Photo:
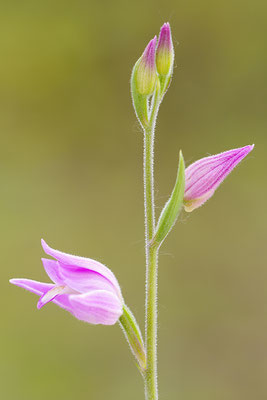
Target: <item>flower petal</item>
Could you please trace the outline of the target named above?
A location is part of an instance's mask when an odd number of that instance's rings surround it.
[[[92,259],[71,255],[57,250],[55,250],[48,246],[43,239],[41,241],[43,249],[44,249],[45,253],[53,257],[57,260],[62,264],[70,266],[78,267],[83,268],[94,271],[102,275],[110,281],[114,286],[120,293],[120,288],[117,280],[111,270],[99,262]]]
[[[120,292],[118,292],[116,287],[104,276],[94,271],[82,268],[64,265],[59,262],[59,272],[63,280],[64,280],[64,284],[76,291],[83,293],[91,291],[100,290],[105,290],[111,292],[120,297]]]
[[[11,279],[9,282],[15,285],[23,288],[29,291],[34,293],[39,296],[42,296],[55,287],[55,285],[50,283],[44,283],[28,279]],[[58,295],[54,300],[53,298],[52,302],[72,313],[73,313],[71,303],[70,305],[69,299],[69,295],[64,294],[62,295]]]
[[[74,316],[78,319],[93,324],[97,324],[112,325],[116,323],[122,314],[122,303],[117,296],[110,292],[103,290],[97,290],[99,291],[94,291],[80,295],[70,295],[69,299],[73,309]]]
[[[214,194],[214,190],[211,190],[201,197],[187,201],[184,201],[184,208],[186,212],[191,212],[202,205]]]
[[[63,285],[65,283],[60,275],[59,269],[59,265],[58,261],[53,260],[49,259],[42,258],[43,265],[46,272],[50,279],[55,283],[59,285]]]
[[[10,281],[9,282],[15,285],[23,288],[40,296],[42,295],[54,287],[54,285],[50,283],[43,283],[41,282],[28,279],[10,279]]]
[[[190,165],[185,171],[185,188],[184,199],[186,211],[191,211],[203,204],[206,200],[212,196],[214,192],[226,177],[245,156],[253,149],[254,145],[250,145],[231,150],[212,156],[201,159]]]
[[[73,308],[71,304],[70,305],[69,296],[68,294],[63,294],[55,297],[52,301],[53,303],[66,310],[73,314],[74,314]]]
[[[38,302],[37,307],[39,309],[49,302],[55,299],[58,295],[66,293],[66,286],[58,286],[54,285],[51,289],[41,296]]]

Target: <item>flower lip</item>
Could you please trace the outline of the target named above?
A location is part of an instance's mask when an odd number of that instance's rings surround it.
[[[56,298],[59,295],[61,295],[69,292],[69,288],[65,286],[58,286],[54,285],[53,288],[52,288],[41,296],[38,302],[37,307],[39,309],[41,308],[49,302]]]

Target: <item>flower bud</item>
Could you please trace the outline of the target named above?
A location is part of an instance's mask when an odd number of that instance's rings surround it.
[[[227,151],[216,155],[203,158],[190,165],[185,171],[185,180],[184,203],[185,211],[190,212],[199,207],[212,196],[217,188],[234,168],[236,166],[240,163],[242,159],[252,151],[254,145],[248,145],[243,147]]]
[[[154,91],[157,77],[156,71],[155,54],[156,49],[157,37],[155,36],[148,44],[137,64],[135,72],[136,87],[138,92],[142,95],[152,95]]]
[[[174,53],[171,32],[169,23],[164,23],[160,31],[158,45],[157,44],[156,55],[156,64],[159,75],[168,75],[172,73],[174,60]]]

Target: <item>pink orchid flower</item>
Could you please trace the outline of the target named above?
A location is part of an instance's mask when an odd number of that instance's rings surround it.
[[[98,324],[111,325],[115,324],[123,313],[123,300],[120,288],[117,280],[111,270],[99,262],[91,259],[67,254],[51,248],[42,239],[42,245],[45,253],[56,259],[42,259],[43,265],[49,278],[55,283],[44,283],[27,279],[10,279],[11,283],[26,289],[40,296],[37,307],[39,309],[51,301],[71,313],[78,319],[93,324]]]
[[[185,171],[185,181],[184,206],[186,211],[190,212],[204,204],[214,193],[217,188],[241,160],[249,154],[255,145],[248,145],[243,147],[227,151],[216,155],[203,158],[190,165]]]

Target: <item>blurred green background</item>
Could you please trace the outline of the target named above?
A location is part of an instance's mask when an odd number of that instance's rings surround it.
[[[159,384],[161,399],[206,400],[267,399],[266,234],[266,180],[267,30],[265,1],[209,0],[153,1],[2,1],[0,6],[0,99],[1,254],[2,307],[1,322],[0,395],[4,400],[85,399],[143,399],[143,384],[118,325],[110,327],[92,326],[80,322],[51,303],[37,312],[37,297],[7,283],[10,277],[24,277],[47,281],[40,258],[44,256],[40,243],[41,236],[53,247],[64,251],[94,258],[108,265],[117,276],[126,299],[143,328],[144,278],[142,156],[142,136],[133,111],[129,91],[130,70],[147,43],[158,31],[163,22],[170,21],[175,44],[176,66],[171,87],[162,104],[157,127],[156,148],[156,199],[158,212],[167,199],[175,179],[179,148],[183,150],[187,165],[201,157],[255,142],[256,148],[231,175],[206,205],[190,214],[183,213],[178,224],[161,250],[159,280]]]

